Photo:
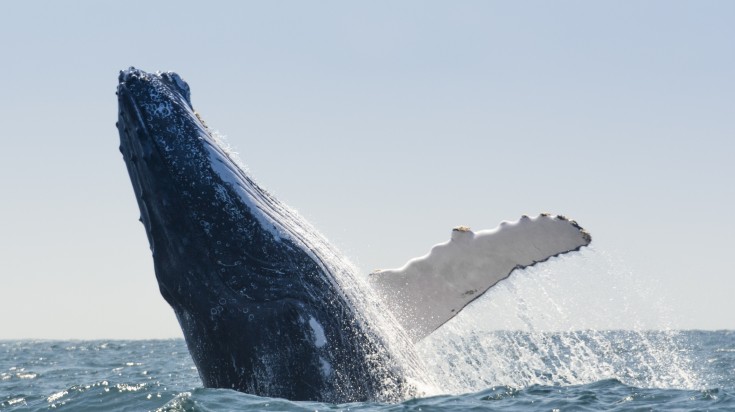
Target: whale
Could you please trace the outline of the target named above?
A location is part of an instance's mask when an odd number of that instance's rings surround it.
[[[434,246],[426,256],[410,260],[404,267],[363,275],[313,227],[295,211],[257,184],[236,156],[192,107],[190,86],[175,72],[148,72],[132,67],[119,73],[117,90],[120,149],[129,175],[153,259],[153,267],[161,295],[172,308],[202,382],[207,388],[227,388],[261,396],[339,403],[361,401],[393,402],[427,393],[437,386],[418,354],[415,345],[512,272],[588,245],[592,237],[574,221],[557,215],[544,214],[503,223],[497,229],[475,232],[465,227],[454,228],[449,242]]]

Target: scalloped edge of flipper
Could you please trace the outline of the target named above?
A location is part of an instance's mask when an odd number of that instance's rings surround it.
[[[515,222],[502,221],[495,229],[475,232],[464,226],[453,228],[450,241],[434,246],[428,254],[411,260],[401,268],[373,271],[368,278],[371,284],[375,288],[414,342],[421,340],[459,313],[462,309],[500,281],[508,277],[514,270],[529,267],[555,256],[579,250],[591,242],[591,235],[575,221],[564,216],[543,213],[533,218],[525,215]]]

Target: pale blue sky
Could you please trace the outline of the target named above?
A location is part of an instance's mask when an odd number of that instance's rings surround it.
[[[451,227],[463,224],[478,229],[546,210],[574,217],[592,233],[596,250],[620,258],[636,278],[649,279],[658,286],[647,293],[665,298],[671,312],[670,326],[681,328],[735,328],[735,277],[733,272],[735,177],[735,3],[726,1],[558,2],[421,1],[319,2],[73,2],[29,1],[5,3],[0,19],[1,80],[0,111],[4,148],[0,154],[2,307],[0,338],[134,338],[181,336],[173,314],[158,293],[147,242],[118,145],[115,90],[118,70],[133,65],[149,71],[174,70],[191,84],[193,104],[210,125],[226,135],[260,183],[301,212],[364,270],[398,266],[448,238]]]

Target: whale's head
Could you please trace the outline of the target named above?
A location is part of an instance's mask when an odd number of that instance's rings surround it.
[[[175,181],[179,175],[196,175],[196,169],[202,167],[204,153],[200,147],[202,142],[210,137],[206,127],[192,108],[188,84],[175,73],[148,73],[132,67],[120,72],[117,91],[119,112],[117,125],[121,139],[121,150],[131,175],[138,200],[155,202],[157,197],[162,203],[156,206],[167,206],[168,199],[163,195],[166,190],[157,182],[166,178],[175,180],[167,183],[169,191],[181,191],[177,185],[184,183]]]
[[[292,273],[284,272],[284,267],[293,267],[294,256],[310,267],[315,265],[288,226],[282,224],[283,207],[251,180],[213,134],[192,107],[189,86],[175,73],[149,73],[133,68],[120,72],[117,92],[119,105],[118,122],[121,143],[120,148],[129,172],[153,255],[156,273],[163,296],[174,306],[190,303],[193,285],[199,299],[204,296],[217,302],[234,292],[240,302],[261,302],[284,298],[285,289],[279,283],[288,281],[290,276],[303,277],[303,271]]]
[[[206,135],[206,128],[193,110],[191,103],[189,86],[178,74],[171,72],[148,73],[132,67],[119,73],[117,93],[120,112],[118,126],[119,130],[133,137],[141,139],[148,138],[153,139],[147,144],[149,149],[156,147],[163,148],[169,146],[182,137],[182,133],[189,131],[193,137],[197,130],[203,133],[197,133],[202,137]]]

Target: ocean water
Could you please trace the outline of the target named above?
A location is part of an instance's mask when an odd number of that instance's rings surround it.
[[[669,410],[735,411],[735,331],[671,331],[669,305],[648,277],[633,274],[620,260],[607,253],[587,247],[572,257],[561,256],[539,265],[518,271],[463,309],[461,313],[417,344],[416,349],[425,365],[423,373],[440,387],[420,397],[395,404],[374,403],[326,404],[259,397],[230,390],[203,388],[183,339],[163,340],[40,341],[26,340],[0,341],[0,411],[348,411],[455,411],[478,410],[525,411],[636,411]]]
[[[372,411],[501,410],[505,411],[682,410],[735,411],[735,331],[582,331],[565,333],[502,331],[472,333],[461,337],[443,336],[440,344],[430,344],[433,355],[426,355],[430,373],[445,377],[447,394],[411,399],[399,404],[357,403],[337,405],[266,398],[225,390],[203,388],[183,340],[95,341],[0,341],[0,411],[68,410],[73,411],[261,411],[308,411],[339,410]]]

